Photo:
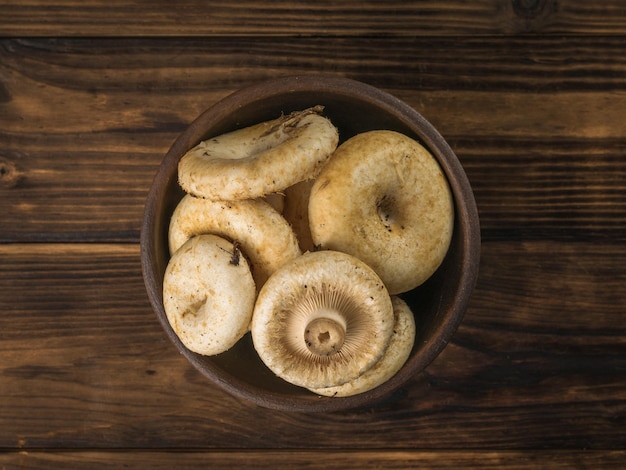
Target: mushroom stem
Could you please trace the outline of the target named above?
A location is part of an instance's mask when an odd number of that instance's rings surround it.
[[[345,338],[345,328],[343,324],[331,318],[318,317],[312,320],[306,327],[304,335],[304,339],[308,349],[314,354],[322,356],[329,356],[333,354],[338,353],[343,345]]]

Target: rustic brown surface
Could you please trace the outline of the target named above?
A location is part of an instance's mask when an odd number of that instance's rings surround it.
[[[620,1],[529,0],[458,2],[179,2],[73,2],[0,2],[0,468],[169,468],[257,466],[261,468],[409,467],[498,468],[617,468],[626,460],[626,28],[626,6]],[[481,218],[483,245],[480,275],[467,315],[451,343],[427,370],[391,397],[367,409],[321,415],[271,412],[231,397],[199,376],[166,338],[149,305],[142,281],[138,246],[143,204],[158,164],[177,134],[207,106],[240,87],[271,77],[318,71],[361,80],[397,95],[426,116],[451,143],[473,186]]]
[[[51,3],[44,0],[0,0],[1,34],[13,36],[152,36],[261,35],[278,36],[327,35],[456,35],[515,34],[533,32],[556,34],[622,34],[626,23],[623,3],[619,0],[605,0],[591,3],[580,0],[476,0],[469,2],[463,0],[406,2],[402,0],[391,0],[386,2],[349,0],[338,2],[323,0],[317,2],[285,0],[270,2],[215,0],[208,1],[180,0],[174,5],[166,0],[120,0],[113,2],[104,2],[97,0],[68,0]]]

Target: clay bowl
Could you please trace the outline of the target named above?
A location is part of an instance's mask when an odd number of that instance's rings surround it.
[[[193,366],[211,382],[235,396],[272,409],[309,412],[332,411],[372,405],[417,376],[444,348],[459,325],[466,310],[478,273],[480,246],[479,220],[473,194],[464,170],[451,148],[433,126],[415,110],[386,92],[356,81],[335,77],[307,75],[270,80],[235,92],[207,109],[179,136],[163,159],[147,198],[141,236],[141,254],[143,274],[150,302],[166,334],[175,346]],[[320,397],[306,390],[293,386],[274,376],[257,357],[249,333],[235,347],[218,356],[206,357],[191,352],[184,347],[168,324],[162,302],[162,282],[168,259],[167,230],[171,214],[183,194],[177,183],[177,164],[182,155],[201,140],[238,128],[278,117],[282,113],[287,113],[320,104],[325,107],[325,113],[338,128],[342,141],[359,132],[376,129],[396,130],[419,140],[435,155],[448,178],[454,197],[456,215],[453,239],[446,258],[438,270],[426,283],[402,296],[412,308],[416,317],[417,335],[411,356],[402,369],[391,379],[375,389],[359,395],[343,398]]]

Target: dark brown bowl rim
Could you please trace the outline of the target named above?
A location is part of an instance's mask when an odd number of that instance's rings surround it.
[[[348,78],[315,74],[276,78],[245,87],[225,97],[200,114],[174,142],[161,163],[147,197],[140,239],[142,272],[150,303],[167,335],[186,359],[213,383],[234,396],[267,408],[285,411],[316,412],[339,411],[371,405],[389,395],[426,368],[445,347],[462,321],[477,279],[480,254],[480,229],[477,207],[469,181],[459,160],[444,138],[420,113],[396,97],[376,87]],[[199,363],[198,356],[186,349],[168,324],[162,304],[162,293],[155,287],[162,283],[157,277],[151,258],[155,248],[154,238],[155,220],[153,216],[158,208],[159,197],[158,188],[165,187],[180,157],[195,142],[190,142],[188,136],[197,132],[207,121],[220,122],[241,104],[264,100],[286,93],[323,92],[367,102],[387,111],[415,133],[435,155],[447,176],[454,196],[456,213],[462,244],[462,272],[453,307],[444,313],[447,317],[418,353],[390,380],[370,391],[349,397],[297,397],[265,390],[242,381],[218,368]]]

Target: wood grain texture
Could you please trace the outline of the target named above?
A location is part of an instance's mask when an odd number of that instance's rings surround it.
[[[626,299],[626,247],[620,244],[599,246],[595,243],[507,242],[484,244],[479,283],[464,322],[447,348],[424,372],[392,396],[369,408],[329,414],[277,413],[237,400],[211,385],[180,356],[166,338],[144,295],[139,263],[139,248],[133,244],[0,244],[0,293],[0,312],[0,447],[25,451],[41,449],[310,449],[483,450],[574,449],[617,450],[626,442],[626,327],[621,320]]]
[[[626,117],[626,4],[621,0],[537,0],[310,1],[134,0],[0,1],[0,468],[402,468],[621,468],[626,457]],[[483,244],[478,283],[462,325],[439,357],[402,389],[371,407],[330,414],[277,413],[240,401],[207,382],[171,345],[150,307],[142,280],[138,240],[145,198],[160,161],[178,134],[205,108],[239,88],[271,77],[319,72],[361,80],[398,96],[429,119],[453,147],[471,180],[480,213]]]
[[[626,209],[626,132],[623,125],[626,106],[626,58],[621,38],[596,38],[454,39],[438,38],[302,39],[296,42],[274,38],[204,39],[2,40],[0,44],[0,188],[5,207],[0,223],[0,241],[137,241],[145,197],[160,160],[179,132],[208,106],[238,88],[271,77],[299,73],[321,72],[356,78],[391,92],[422,113],[449,141],[464,166],[475,192],[485,239],[524,238],[572,239],[577,237],[623,240]]]
[[[350,0],[341,2],[319,1],[312,3],[301,0],[266,2],[241,2],[184,0],[177,2],[175,7],[168,1],[142,1],[122,0],[114,2],[67,0],[52,4],[39,0],[18,1],[2,0],[0,4],[0,36],[190,36],[213,35],[238,36],[278,35],[299,36],[307,35],[358,36],[385,35],[495,35],[529,33],[556,34],[621,34],[626,24],[626,14],[623,3],[618,0],[606,0],[591,3],[583,0],[489,0],[437,2],[433,0],[406,2],[397,0],[384,2]]]
[[[151,469],[155,470],[176,468],[181,470],[200,468],[222,469],[243,468],[265,469],[286,468],[324,469],[333,468],[351,469],[378,468],[405,470],[409,468],[432,469],[450,468],[461,469],[500,469],[505,468],[514,470],[544,468],[558,469],[587,468],[591,469],[618,468],[626,457],[626,451],[553,451],[545,450],[529,452],[432,451],[326,451],[322,453],[310,451],[219,451],[169,452],[165,451],[123,452],[100,452],[96,451],[76,452],[25,452],[17,454],[0,454],[0,465],[33,470],[44,470],[61,465],[68,465],[77,470],[99,468]]]

